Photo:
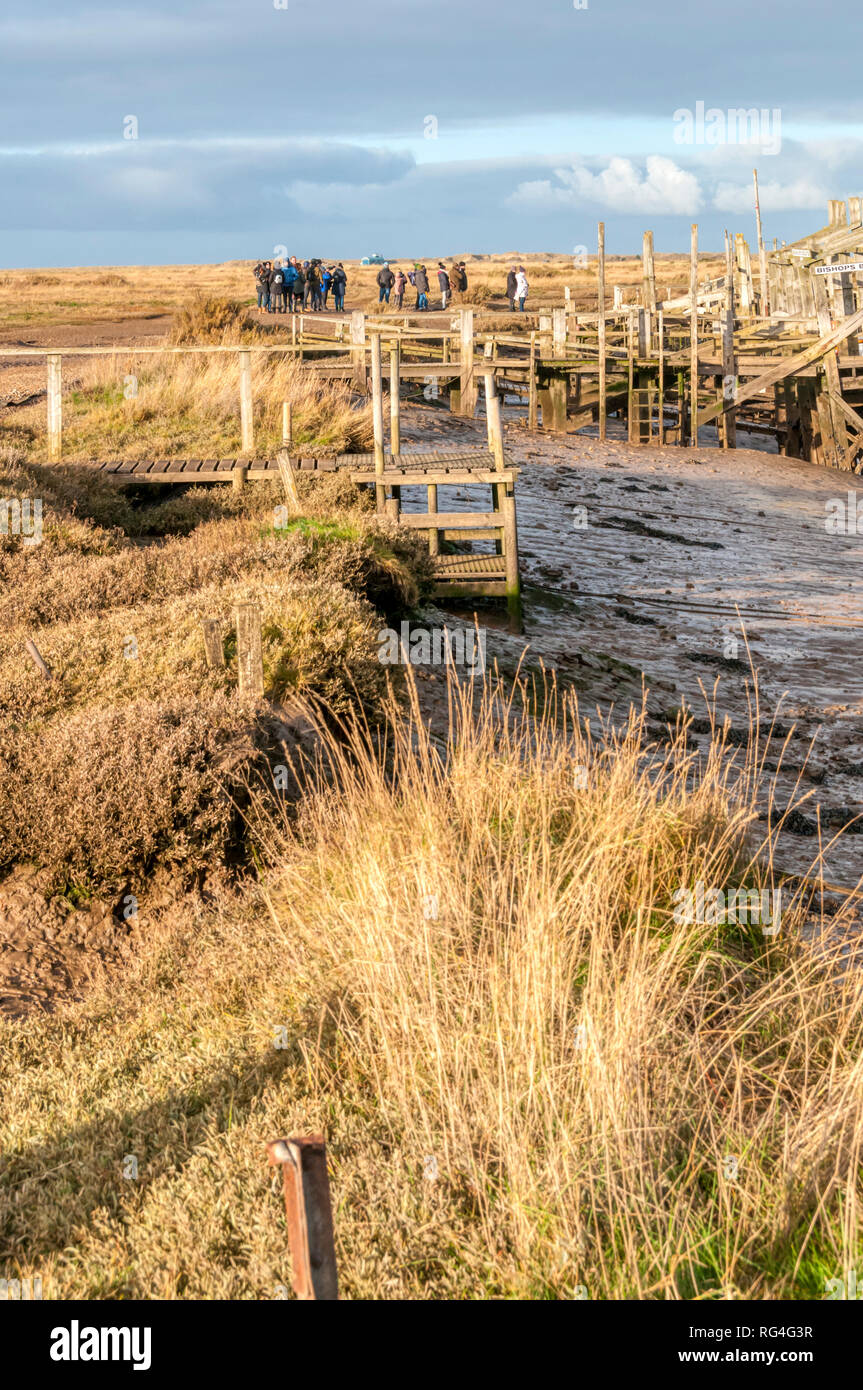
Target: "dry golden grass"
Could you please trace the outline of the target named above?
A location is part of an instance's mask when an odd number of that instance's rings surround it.
[[[221,837],[200,832],[201,808],[213,802],[213,766],[222,757],[216,745],[201,744],[201,727],[237,689],[233,611],[238,602],[254,600],[262,610],[265,695],[277,704],[307,694],[321,699],[333,715],[364,704],[372,711],[385,688],[375,640],[383,617],[417,604],[429,585],[429,561],[418,540],[365,510],[354,487],[337,475],[300,479],[306,514],[290,522],[280,513],[281,487],[251,483],[240,498],[229,487],[194,490],[181,499],[136,507],[93,474],[0,461],[0,486],[6,494],[43,500],[42,541],[30,546],[17,534],[0,537],[0,867],[28,861],[52,872],[52,885],[103,886],[119,874],[137,882],[152,870],[159,851],[165,863],[196,868],[235,838],[236,809],[219,798]],[[179,753],[168,762],[176,777],[172,804],[164,766],[155,790],[148,790],[149,767],[142,753],[160,720],[178,731],[163,743],[189,751],[188,768]],[[237,711],[232,723],[226,712],[211,717],[245,739],[245,768],[273,738],[267,711]],[[204,617],[222,620],[225,668],[207,669],[201,627]],[[144,547],[129,546],[128,530],[146,533],[149,524],[159,532],[192,530],[191,535]],[[33,637],[54,675],[45,681],[24,649]],[[165,827],[165,795],[173,809],[170,835]],[[116,815],[117,800],[128,799],[128,816]]]
[[[237,457],[241,452],[238,363],[235,353],[136,356],[132,351],[112,356],[73,359],[64,399],[63,456],[67,461],[111,458]],[[271,456],[282,444],[282,402],[291,404],[293,437],[297,447],[312,446],[320,453],[359,452],[371,445],[371,404],[354,400],[345,383],[325,381],[286,358],[264,353],[252,355],[256,455]],[[44,402],[10,411],[0,422],[0,448],[17,450],[33,460],[47,460],[47,426]]]
[[[490,688],[480,708],[456,694],[452,738],[442,761],[416,723],[394,713],[387,755],[355,730],[351,749],[331,742],[338,784],[322,788],[310,775],[300,815],[287,820],[271,793],[259,792],[251,808],[265,869],[260,890],[144,926],[130,973],[59,1015],[2,1025],[2,1272],[43,1277],[47,1298],[278,1298],[289,1281],[282,1200],[266,1169],[263,1142],[284,1133],[327,1130],[342,1292],[349,1297],[811,1298],[857,1260],[863,1092],[863,975],[840,966],[837,950],[800,939],[801,903],[789,895],[780,936],[767,941],[756,927],[676,921],[671,907],[678,886],[770,881],[752,860],[752,768],[737,768],[721,745],[697,766],[681,736],[664,751],[646,752],[637,714],[624,731],[586,734],[573,707],[536,713]],[[138,1158],[138,1178],[123,1178],[129,1155]]]
[[[251,308],[255,302],[254,259],[198,266],[142,266],[56,269],[49,272],[13,270],[0,275],[0,324],[84,323],[177,312],[187,308],[196,296],[234,299]],[[562,303],[564,286],[569,284],[578,307],[596,310],[596,257],[591,247],[590,261],[585,265],[581,248],[573,255],[526,253],[443,256],[447,267],[455,260],[465,260],[470,290],[484,285],[495,294],[495,308],[506,311],[505,288],[507,268],[512,264],[524,264],[531,286],[529,305],[534,308]],[[343,261],[348,278],[346,309],[363,308],[378,311],[377,266],[362,267],[357,260]],[[656,254],[655,262],[658,293],[667,298],[688,291],[688,256]],[[632,297],[641,287],[641,257],[608,255],[606,271],[609,294],[616,284]],[[432,308],[438,303],[436,272],[439,256],[393,258],[390,264],[407,272],[417,259],[426,265],[430,278]],[[723,274],[724,256],[704,253],[699,260],[700,276]],[[416,298],[409,285],[404,308],[411,309]]]

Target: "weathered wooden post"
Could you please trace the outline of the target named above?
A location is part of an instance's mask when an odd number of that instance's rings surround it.
[[[240,378],[241,451],[245,455],[252,456],[254,449],[253,406],[251,368],[251,353],[247,350],[241,350],[239,354]]]
[[[225,664],[222,636],[222,622],[218,619],[203,619],[201,625],[203,633],[206,662],[208,669],[224,668]]]
[[[282,407],[282,442],[285,447],[290,447],[292,440],[292,407],[290,403],[285,400]]]
[[[367,390],[366,359],[365,349],[366,337],[366,325],[365,314],[360,310],[354,310],[351,314],[351,322],[350,326],[351,334],[353,369],[352,383],[355,390],[365,394]]]
[[[484,384],[487,425],[487,433],[489,452],[493,455],[495,471],[502,471],[505,466],[503,435],[500,397],[497,393],[493,372],[486,372],[484,376]],[[496,483],[492,485],[493,507],[495,511],[502,511],[503,486]],[[496,553],[500,554],[502,550],[501,540],[496,540],[495,545]]]
[[[769,317],[769,290],[767,269],[766,250],[763,238],[758,183],[757,169],[753,169],[757,241],[759,258],[761,289],[761,312],[763,317]]]
[[[653,319],[657,308],[654,257],[653,231],[645,231],[643,237],[642,261],[643,265],[642,303],[647,315],[646,328],[646,343],[647,351],[651,351],[653,330]]]
[[[734,283],[732,250],[730,237],[726,229],[725,234],[726,268],[726,282],[725,305],[721,320],[721,330],[723,373],[723,399],[730,399],[730,393],[736,390],[736,366],[734,350]],[[726,448],[736,447],[736,419],[734,411],[729,411],[721,417],[722,446]]]
[[[374,462],[375,472],[382,480],[376,482],[376,506],[378,513],[384,513],[385,489],[382,479],[385,463],[383,410],[381,339],[380,333],[376,331],[371,334],[370,343],[373,414],[374,451]]]
[[[436,514],[438,510],[438,488],[436,484],[429,484],[427,487],[427,509],[430,516]],[[439,552],[439,531],[434,528],[429,530],[429,555],[437,555]]]
[[[691,224],[690,273],[690,360],[691,444],[696,448],[698,444],[698,426],[697,422],[698,402],[698,320],[697,299],[698,277],[698,224]]]
[[[391,343],[390,352],[390,452],[393,457],[398,457],[401,451],[400,446],[400,342],[396,337]]]
[[[238,463],[234,467],[231,473],[232,485],[234,491],[238,493],[242,492],[245,486],[248,476],[248,464]]]
[[[298,1299],[305,1301],[337,1301],[338,1289],[332,1211],[326,1160],[326,1149],[322,1134],[299,1138],[285,1138],[266,1144],[270,1163],[282,1169],[284,1197],[293,1274],[292,1283]]]
[[[264,692],[263,663],[261,631],[261,615],[259,605],[253,602],[245,602],[235,606],[235,618],[237,642],[238,687],[240,696],[248,696],[261,699]]]
[[[528,388],[528,429],[537,430],[537,349],[536,332],[531,330],[530,339],[530,350]]]
[[[606,438],[606,336],[605,313],[605,224],[601,221],[598,225],[598,394],[598,411],[599,439],[603,442]]]
[[[477,398],[474,357],[475,344],[474,339],[474,314],[472,309],[461,307],[460,312],[460,402],[459,407],[461,415],[472,419],[475,413]]]
[[[660,306],[657,310],[658,362],[658,441],[661,447],[665,444],[664,409],[664,319],[663,310]]]
[[[62,450],[62,377],[61,356],[57,354],[48,354],[47,359],[47,411],[48,457],[51,462],[60,461]]]
[[[520,588],[516,507],[514,485],[510,483],[502,486],[503,545],[505,568],[505,586],[508,611],[512,627],[520,632],[522,624],[522,608]]]

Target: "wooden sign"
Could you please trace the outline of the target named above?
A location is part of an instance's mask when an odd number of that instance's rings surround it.
[[[863,272],[863,262],[843,262],[815,267],[815,275],[838,274],[852,272]]]

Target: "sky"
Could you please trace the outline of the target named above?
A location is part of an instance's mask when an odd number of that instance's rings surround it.
[[[704,250],[721,250],[724,228],[754,237],[752,169],[758,167],[765,238],[791,241],[825,224],[827,199],[863,193],[863,11],[807,0],[724,0],[722,7],[637,0],[246,0],[150,0],[131,4],[0,0],[0,264],[6,267],[202,263],[291,253],[350,258],[377,251],[391,257],[510,251],[591,254],[603,219],[609,254],[639,252],[643,229],[653,229],[657,253],[687,251],[693,220]]]

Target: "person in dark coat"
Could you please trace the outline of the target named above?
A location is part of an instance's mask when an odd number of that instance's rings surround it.
[[[450,290],[450,279],[443,262],[439,262],[439,265],[437,273],[442,300],[441,307],[445,310],[447,306],[447,297]]]
[[[390,293],[395,282],[395,277],[388,264],[385,264],[378,273],[377,278],[377,282],[379,289],[379,302],[385,302],[389,305]]]
[[[305,288],[305,276],[303,268],[298,264],[296,266],[296,278],[293,285],[294,297],[294,311],[302,311],[304,302]]]
[[[270,313],[285,313],[285,299],[286,291],[285,274],[280,262],[275,262],[270,278]]]
[[[517,275],[515,266],[511,266],[507,274],[506,291],[506,298],[508,299],[510,311],[514,311],[517,286]]]
[[[415,274],[415,284],[418,296],[417,301],[417,309],[422,310],[427,310],[428,306],[428,301],[427,297],[429,288],[429,283],[426,268],[423,264],[422,266],[417,267]]]
[[[332,288],[334,296],[334,306],[336,311],[340,312],[344,311],[344,303],[347,278],[343,265],[340,262],[333,271],[332,280]]]
[[[257,298],[257,306],[260,313],[268,310],[270,301],[269,286],[270,271],[268,262],[259,262],[255,269],[255,279]]]

